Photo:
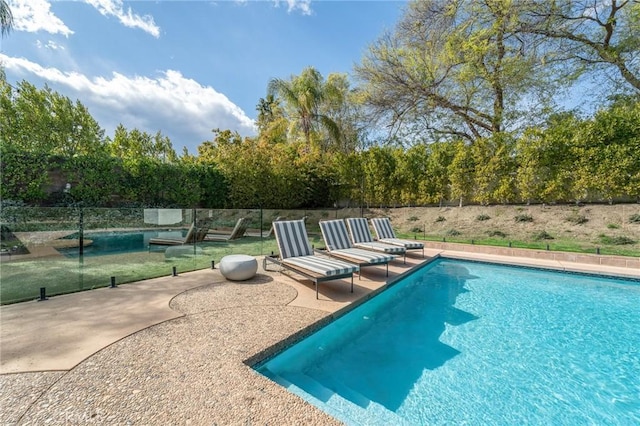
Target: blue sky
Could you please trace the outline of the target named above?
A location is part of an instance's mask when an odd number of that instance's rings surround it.
[[[137,128],[153,134],[158,130],[170,137],[177,152],[185,146],[194,154],[199,143],[211,139],[213,128],[231,129],[248,136],[255,133],[256,104],[265,94],[270,78],[287,78],[300,73],[306,66],[315,66],[325,77],[332,72],[351,73],[354,65],[360,61],[367,47],[387,30],[392,30],[405,5],[405,1],[330,1],[292,0],[164,1],[81,0],[73,1],[39,0],[8,0],[14,16],[14,31],[0,41],[0,63],[12,85],[24,79],[42,88],[45,84],[73,100],[79,99],[111,137],[119,122],[130,130]]]

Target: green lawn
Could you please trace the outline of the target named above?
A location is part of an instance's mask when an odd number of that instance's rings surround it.
[[[446,242],[470,244],[482,245],[504,247],[508,247],[510,243],[512,248],[520,248],[546,250],[548,244],[548,249],[552,251],[560,251],[567,252],[596,254],[598,248],[601,255],[614,255],[636,257],[640,256],[640,250],[633,248],[629,248],[623,245],[586,243],[567,239],[558,239],[534,241],[524,241],[513,239],[502,238],[480,237],[476,239],[457,237],[446,237]],[[430,241],[435,241],[442,242],[444,237],[429,235],[418,235],[418,238]],[[400,237],[414,239],[414,234],[405,234]]]

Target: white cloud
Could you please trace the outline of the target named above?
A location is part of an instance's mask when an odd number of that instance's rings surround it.
[[[311,4],[311,0],[274,0],[276,7],[279,7],[280,2],[286,3],[288,8],[288,13],[293,11],[298,10],[304,15],[312,15]]]
[[[131,28],[138,28],[157,38],[160,36],[160,28],[156,25],[152,16],[148,15],[141,16],[133,13],[132,9],[130,7],[125,11],[123,8],[122,0],[83,0],[87,3],[94,7],[104,16],[114,16],[125,26]]]
[[[49,0],[12,0],[10,5],[14,20],[14,30],[19,31],[33,32],[44,31],[53,34],[61,34],[67,37],[74,32],[65,25],[63,21],[53,14],[50,9],[51,6]]]
[[[20,75],[29,74],[43,79],[54,88],[58,85],[69,90],[57,90],[72,98],[76,97],[86,106],[101,125],[109,131],[120,123],[130,130],[134,128],[152,133],[159,130],[170,138],[178,150],[184,145],[194,152],[197,145],[206,140],[211,140],[212,135],[211,130],[217,128],[234,130],[244,136],[256,134],[255,123],[236,105],[225,96],[211,87],[202,85],[193,79],[185,78],[179,71],[169,70],[160,73],[157,78],[139,76],[129,77],[115,72],[109,77],[100,77],[90,78],[78,72],[67,72],[54,68],[44,67],[27,59],[11,57],[0,54],[0,61],[8,72]]]
[[[43,43],[39,40],[36,41],[36,45],[39,49],[46,48],[52,50],[65,50],[64,46],[57,43],[52,40],[50,40],[45,44]]]

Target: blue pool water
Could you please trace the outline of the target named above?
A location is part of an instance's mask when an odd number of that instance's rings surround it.
[[[347,424],[568,424],[640,424],[640,286],[638,282],[480,263],[440,259],[415,272],[379,295],[273,358],[255,368],[260,372]]]
[[[84,240],[91,240],[91,244],[84,247],[83,255],[90,256],[137,252],[149,250],[149,239],[159,237],[173,239],[178,239],[183,238],[186,234],[187,230],[141,230],[139,231],[129,231],[86,233],[84,235]],[[78,247],[74,248],[62,249],[57,250],[69,257],[77,257],[79,253]],[[78,234],[74,234],[66,238],[78,239]]]

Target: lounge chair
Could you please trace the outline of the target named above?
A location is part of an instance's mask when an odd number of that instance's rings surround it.
[[[347,218],[346,221],[350,236],[354,247],[381,252],[389,254],[403,255],[403,260],[406,264],[406,248],[403,246],[396,245],[379,241],[374,241],[369,228],[369,225],[366,218]]]
[[[191,225],[185,237],[181,239],[165,238],[152,238],[148,241],[150,245],[181,245],[198,243],[203,241],[210,227],[210,220],[201,220],[196,223]]]
[[[392,228],[389,218],[372,218],[370,220],[377,236],[377,240],[383,242],[405,247],[406,250],[422,250],[422,257],[424,257],[424,244],[414,240],[401,239],[397,238]]]
[[[253,237],[269,238],[273,236],[274,232],[274,228],[272,224],[268,232],[261,231],[256,229],[248,229],[245,233],[246,236]],[[275,222],[282,220],[282,217],[278,216],[274,221]]]
[[[354,247],[350,241],[347,229],[344,221],[339,219],[335,220],[330,220],[320,221],[319,223],[323,239],[325,243],[328,255],[353,263],[358,264],[361,268],[367,266],[381,265],[382,264],[386,265],[386,273],[388,277],[388,263],[396,257],[392,255]]]
[[[263,266],[266,271],[267,262],[273,262],[288,270],[303,276],[313,281],[316,287],[316,298],[318,298],[318,287],[320,282],[333,280],[347,277],[351,277],[351,292],[353,292],[353,273],[359,271],[359,266],[324,256],[315,255],[309,242],[304,222],[303,220],[273,222],[273,227],[279,251],[279,256],[265,256]]]
[[[213,232],[209,232],[204,239],[204,241],[223,242],[238,239],[244,236],[249,223],[249,219],[243,217],[238,219],[235,226],[232,231],[228,234],[224,234]]]

